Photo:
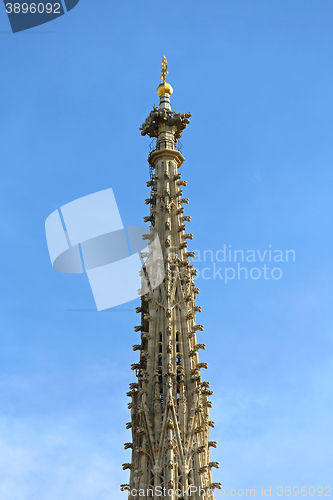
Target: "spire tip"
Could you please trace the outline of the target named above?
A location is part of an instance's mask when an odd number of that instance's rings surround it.
[[[168,73],[168,69],[167,60],[165,56],[166,55],[163,55],[162,62],[161,73],[160,80],[160,84],[157,89],[157,92],[159,96],[166,94],[170,96],[173,92],[173,88],[170,84],[166,82],[166,76]]]

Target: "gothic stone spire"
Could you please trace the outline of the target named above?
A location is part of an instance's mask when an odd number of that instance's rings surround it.
[[[130,469],[130,485],[122,485],[123,490],[143,490],[143,498],[162,498],[155,493],[166,488],[164,499],[170,500],[180,499],[191,485],[191,499],[196,500],[212,500],[211,490],[221,487],[219,483],[213,483],[211,469],[218,466],[217,462],[210,462],[209,447],[216,447],[216,443],[209,440],[209,427],[214,427],[214,422],[209,420],[209,409],[212,405],[208,398],[213,393],[208,382],[202,381],[201,370],[207,368],[207,363],[200,362],[198,352],[205,349],[205,344],[197,342],[197,331],[202,331],[204,327],[196,322],[196,314],[202,310],[195,302],[198,292],[194,280],[196,273],[188,259],[195,253],[187,251],[187,240],[192,240],[193,235],[186,232],[185,222],[190,222],[190,216],[184,214],[183,204],[188,204],[188,199],[183,196],[182,187],[187,185],[178,170],[185,161],[176,143],[189,123],[190,114],[172,112],[170,104],[171,86],[165,82],[166,63],[163,59],[164,78],[157,90],[160,97],[160,106],[152,110],[141,128],[141,134],[156,138],[156,148],[149,156],[148,160],[152,174],[147,184],[151,189],[151,196],[145,201],[150,207],[150,215],[144,218],[145,222],[149,222],[151,231],[157,232],[162,246],[163,261],[155,267],[164,266],[165,277],[162,284],[142,297],[141,304],[137,311],[141,316],[141,323],[134,330],[141,333],[141,343],[133,346],[133,351],[140,351],[140,360],[131,367],[136,371],[137,383],[130,384],[130,390],[127,394],[130,398],[131,420],[126,427],[132,429],[132,442],[124,445],[132,450],[131,463],[123,464],[123,469]],[[138,496],[129,494],[130,500],[137,500]]]

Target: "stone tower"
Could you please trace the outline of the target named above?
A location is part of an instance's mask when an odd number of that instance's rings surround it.
[[[183,204],[188,204],[188,199],[183,197],[182,187],[187,185],[178,171],[185,160],[180,151],[178,139],[189,123],[190,114],[171,112],[170,97],[174,89],[165,80],[167,69],[166,60],[163,56],[161,78],[161,83],[157,89],[160,99],[160,107],[154,107],[140,129],[142,134],[155,139],[156,143],[148,159],[152,178],[146,183],[151,189],[151,197],[145,201],[150,207],[150,215],[143,220],[150,223],[150,234],[143,237],[152,240],[151,234],[157,232],[162,247],[163,261],[155,264],[155,275],[164,270],[164,279],[161,285],[142,296],[141,305],[137,310],[141,317],[141,323],[133,329],[141,334],[141,343],[133,346],[133,351],[140,351],[140,361],[131,367],[136,370],[137,382],[130,384],[130,390],[127,394],[130,398],[131,420],[126,427],[132,429],[132,442],[124,445],[132,450],[131,463],[123,464],[123,469],[130,469],[130,483],[120,487],[133,500],[139,498],[153,498],[206,500],[214,498],[213,489],[221,487],[220,483],[213,483],[211,469],[218,466],[217,462],[210,462],[209,447],[216,447],[216,442],[209,440],[209,427],[214,427],[214,422],[209,420],[209,409],[212,405],[208,398],[212,393],[209,382],[202,381],[201,370],[207,368],[207,363],[199,361],[199,349],[205,350],[205,344],[197,342],[197,331],[202,331],[204,327],[196,322],[196,314],[202,309],[194,302],[199,291],[194,282],[195,271],[189,260],[195,253],[187,251],[187,240],[192,240],[192,234],[186,233],[185,222],[190,222],[190,216],[184,214]]]

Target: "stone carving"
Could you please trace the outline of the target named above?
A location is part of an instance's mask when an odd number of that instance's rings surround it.
[[[158,137],[159,132],[159,128],[163,123],[174,130],[174,139],[176,140],[180,139],[183,131],[187,126],[190,122],[189,118],[191,117],[191,113],[177,113],[173,111],[167,109],[157,108],[155,105],[152,110],[140,128],[142,136],[148,135],[150,137]]]
[[[213,391],[204,389],[203,391],[202,389],[202,394],[206,396],[208,396],[213,395]]]
[[[142,435],[146,435],[147,433],[146,429],[144,428],[138,427],[137,429],[137,433]]]
[[[168,430],[172,430],[174,429],[174,425],[171,419],[169,419],[167,423],[166,428]]]
[[[140,455],[140,454],[143,455],[147,455],[150,453],[147,450],[140,447],[137,447],[135,451],[136,451],[136,453]]]
[[[143,234],[142,236],[142,240],[151,240],[153,236],[150,234]]]
[[[186,222],[184,221],[189,222],[191,221],[191,217],[189,216],[182,216],[181,218],[181,222]]]
[[[186,252],[185,255],[188,259],[190,257],[193,258],[195,257],[195,252],[191,251],[190,252]]]
[[[222,488],[222,483],[216,482],[214,482],[210,484],[209,489],[211,489],[213,491],[215,489],[217,489],[221,490]]]

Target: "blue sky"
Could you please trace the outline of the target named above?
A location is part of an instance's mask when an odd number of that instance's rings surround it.
[[[213,477],[226,489],[254,488],[261,497],[261,487],[272,487],[272,498],[277,498],[276,486],[333,486],[332,376],[333,364],[332,292],[333,70],[333,7],[331,1],[269,0],[180,1],[176,4],[125,1],[119,2],[82,0],[70,13],[42,27],[12,35],[4,7],[0,9],[1,78],[0,91],[1,149],[0,217],[2,264],[0,352],[0,500],[89,500],[122,499],[118,485],[127,482],[128,473],[121,470],[121,463],[131,461],[122,444],[131,438],[124,424],[130,419],[125,392],[135,377],[129,366],[138,359],[131,347],[139,338],[132,328],[140,321],[134,310],[139,300],[102,313],[71,310],[95,308],[87,276],[57,274],[51,267],[44,234],[45,219],[56,209],[74,199],[112,187],[125,225],[140,225],[148,212],[143,200],[148,197],[148,138],[142,138],[138,129],[158,99],[156,92],[163,53],[168,58],[173,110],[192,113],[191,123],[182,136],[185,163],[181,168],[190,202],[185,212],[193,217],[187,228],[195,236],[188,249],[216,253],[222,247],[263,252],[268,249],[295,250],[295,262],[275,263],[282,271],[282,279],[205,280],[198,276],[198,305],[203,306],[199,321],[206,326],[198,339],[208,345],[200,360],[210,363],[206,378],[214,389],[211,439],[218,441],[218,449],[212,451],[212,459],[221,462]],[[196,263],[199,271],[206,267],[227,267],[216,260]],[[248,272],[263,263],[246,263]]]

